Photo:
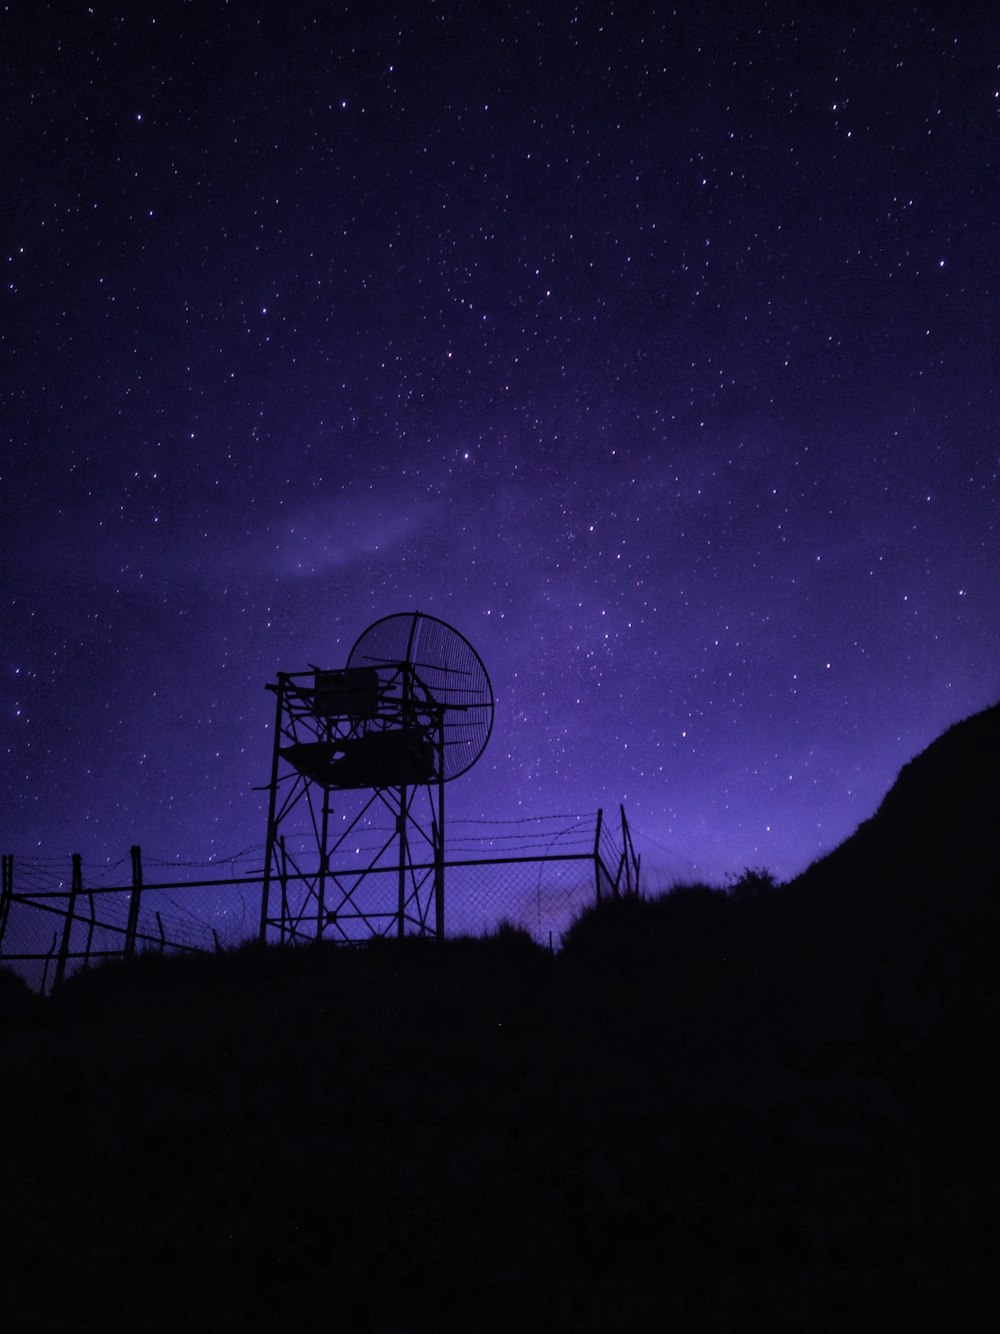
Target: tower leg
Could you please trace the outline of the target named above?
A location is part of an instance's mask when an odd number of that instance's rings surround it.
[[[444,805],[445,799],[444,780],[440,779],[437,785],[437,811],[433,826],[434,881],[435,921],[435,937],[439,942],[445,939],[445,916],[444,887],[445,865],[444,861],[445,815]]]
[[[402,938],[404,934],[405,922],[406,875],[408,862],[408,843],[407,832],[408,810],[408,791],[405,786],[399,789],[400,805],[397,828],[399,849],[397,916],[397,937]]]
[[[260,943],[266,943],[268,919],[270,880],[277,836],[277,801],[279,758],[285,704],[286,688],[285,674],[279,673],[277,686],[275,690],[277,702],[274,729],[274,741],[269,792],[269,801],[259,934]]]

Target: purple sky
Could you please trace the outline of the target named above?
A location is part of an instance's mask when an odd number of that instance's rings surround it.
[[[3,292],[0,322],[0,755],[0,846],[18,855],[119,860],[134,841],[155,857],[197,861],[261,844],[273,703],[262,687],[278,671],[343,665],[352,642],[376,617],[416,607],[455,624],[484,658],[498,699],[493,740],[478,766],[448,791],[453,814],[502,818],[627,806],[649,875],[721,878],[750,864],[791,876],[871,814],[902,764],[950,724],[1000,698],[997,276],[1000,272],[1000,48],[995,29],[926,5],[815,17],[803,5],[709,6],[710,16],[610,4],[163,4],[12,6],[0,16],[4,99]]]

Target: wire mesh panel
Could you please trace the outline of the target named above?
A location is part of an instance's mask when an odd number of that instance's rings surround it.
[[[10,967],[22,977],[34,991],[44,991],[50,979],[57,954],[62,926],[62,913],[57,911],[49,913],[30,909],[14,901],[11,906],[0,959],[0,966]]]
[[[161,952],[203,952],[236,945],[252,937],[259,904],[259,876],[210,881],[193,878],[198,867],[186,867],[190,880],[143,886],[99,883],[120,873],[121,865],[90,867],[90,877],[73,885],[53,861],[20,859],[7,889],[0,952],[0,963],[16,970],[34,990],[47,991],[59,976],[68,976],[90,963],[149,950]]]
[[[540,944],[558,947],[562,936],[576,916],[595,901],[595,873],[593,861],[587,861],[497,862],[470,865],[453,863],[448,865],[445,915],[447,936],[481,935],[493,932],[504,923],[524,929]]]

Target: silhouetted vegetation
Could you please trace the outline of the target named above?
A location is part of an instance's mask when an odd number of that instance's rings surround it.
[[[749,867],[724,889],[690,884],[657,897],[608,900],[579,917],[554,955],[509,923],[487,939],[374,941],[360,948],[243,949],[214,956],[142,957],[79,973],[43,1003],[0,970],[0,1183],[5,1302],[15,1329],[412,1330],[825,1330],[993,1328],[997,1314],[996,1150],[1000,868],[993,771],[967,781],[966,761],[995,746],[997,709],[949,734],[906,769],[879,812],[842,847],[787,886]],[[955,845],[937,850],[928,832],[936,812]]]
[[[40,1000],[30,989],[21,976],[8,966],[0,966],[0,1031],[11,1025],[22,1023],[30,1016],[38,1012],[40,1005]]]

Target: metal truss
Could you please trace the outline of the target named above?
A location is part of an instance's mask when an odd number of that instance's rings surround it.
[[[273,689],[277,700],[259,936],[282,943],[329,938],[347,942],[375,935],[444,935],[444,734],[440,711],[408,664],[393,664],[374,670],[280,674]]]

